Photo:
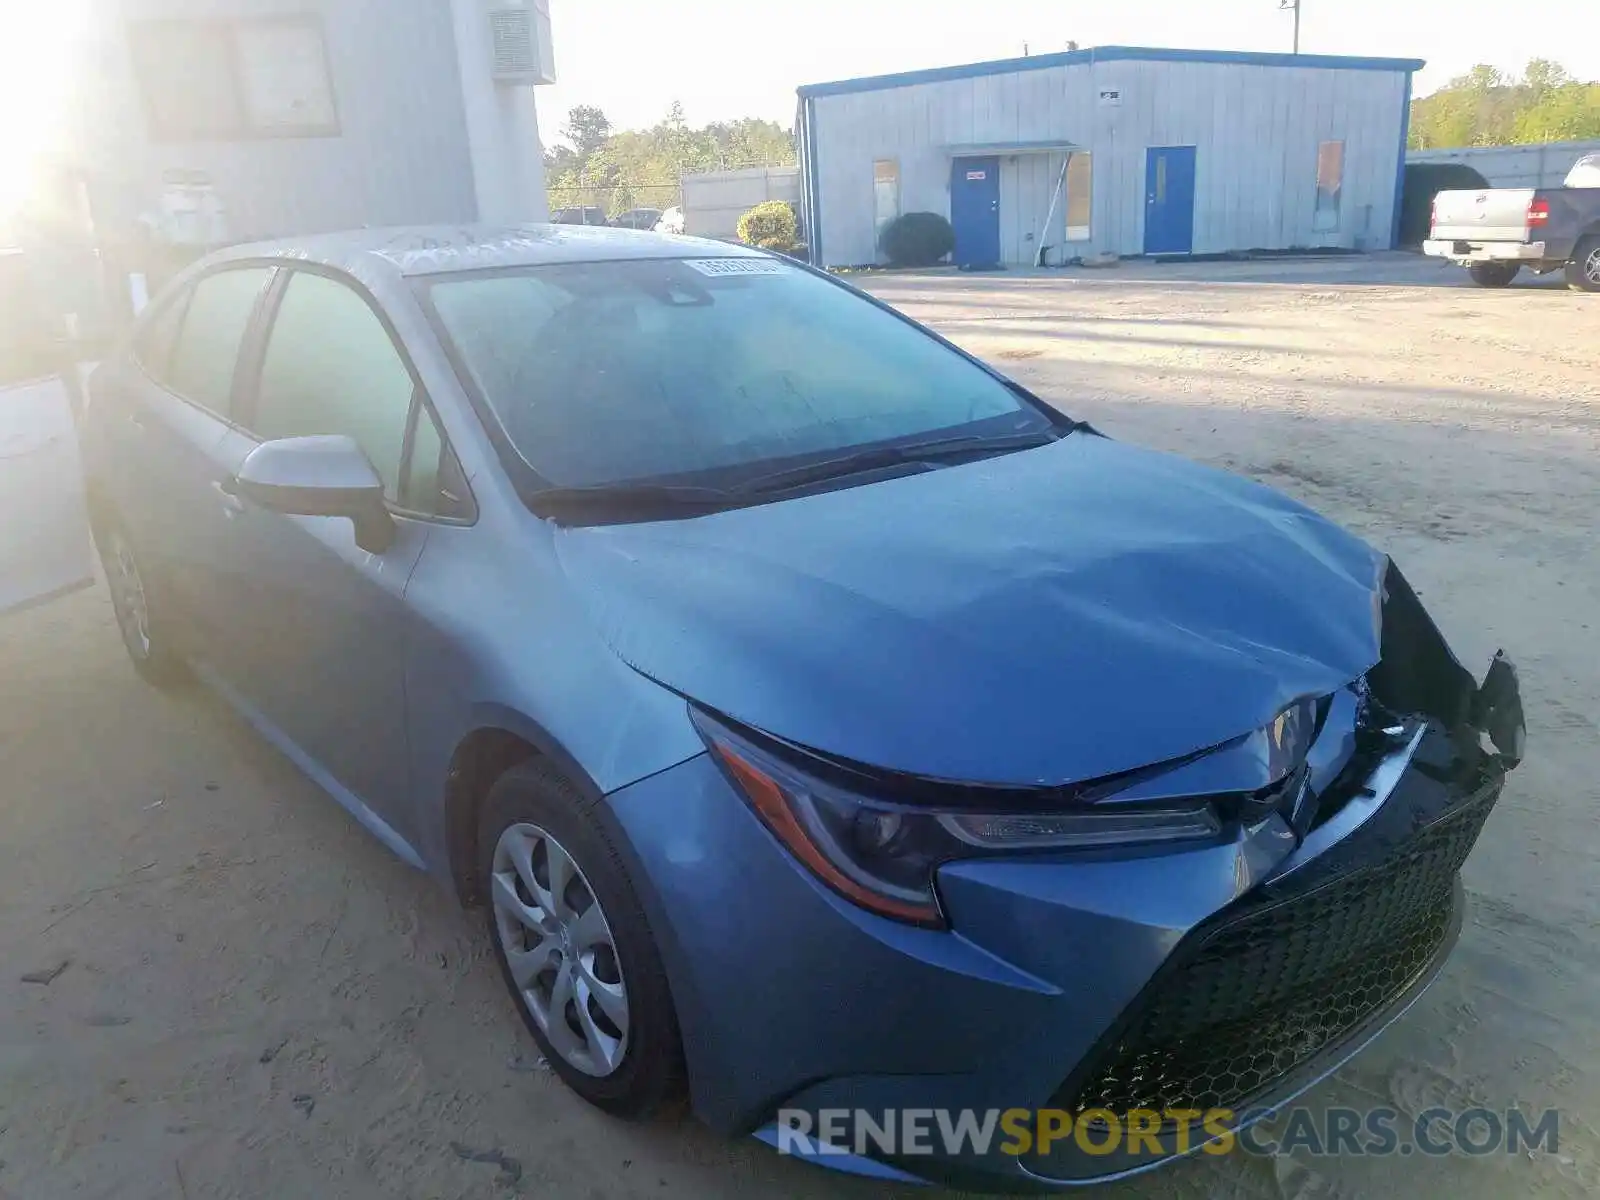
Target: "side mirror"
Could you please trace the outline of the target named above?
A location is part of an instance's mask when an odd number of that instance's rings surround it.
[[[246,457],[234,481],[234,493],[268,510],[287,515],[349,518],[354,523],[356,544],[370,553],[384,553],[393,542],[395,526],[384,500],[384,485],[366,455],[352,438],[342,435],[279,439],[262,443]]]

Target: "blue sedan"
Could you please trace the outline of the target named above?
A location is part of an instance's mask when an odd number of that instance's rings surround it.
[[[1461,921],[1460,869],[1523,746],[1516,669],[1499,656],[1481,683],[1458,662],[1394,562],[1306,508],[1256,483],[1103,437],[889,308],[808,267],[739,247],[624,230],[535,227],[374,231],[228,249],[175,279],[93,377],[80,432],[91,519],[132,663],[163,687],[196,679],[222,696],[391,850],[485,913],[503,977],[530,1034],[571,1089],[609,1113],[640,1117],[683,1095],[711,1127],[879,1177],[1046,1189],[1138,1172],[1238,1127],[1329,1073],[1402,1012],[1441,969]],[[1079,1121],[1087,1137],[897,1141],[879,1126],[924,1111]],[[1169,1143],[1112,1143],[1119,1121],[1144,1112],[1164,1131],[1186,1111],[1213,1115],[1202,1136]]]

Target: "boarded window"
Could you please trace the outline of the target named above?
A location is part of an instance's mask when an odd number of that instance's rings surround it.
[[[151,21],[130,26],[130,47],[152,135],[156,139],[203,139],[236,135],[243,123],[242,105],[235,82],[230,28],[226,23],[209,21]]]
[[[334,136],[339,131],[321,24],[315,17],[287,17],[252,20],[167,20],[136,22],[129,27],[130,50],[152,136],[156,140],[209,140],[293,136]]]
[[[1320,144],[1317,161],[1316,194],[1313,229],[1317,231],[1335,231],[1339,226],[1344,148],[1343,141],[1325,141]]]
[[[1068,162],[1066,182],[1066,241],[1088,241],[1091,236],[1092,188],[1092,156],[1088,152],[1074,151]]]
[[[875,231],[879,236],[887,224],[900,215],[900,183],[898,162],[894,160],[880,160],[874,162],[874,199]]]
[[[282,135],[332,133],[338,127],[321,28],[313,22],[296,20],[241,23],[235,30],[241,89],[248,126],[257,133]]]

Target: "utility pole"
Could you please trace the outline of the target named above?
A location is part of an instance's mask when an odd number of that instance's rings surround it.
[[[1279,0],[1279,11],[1293,11],[1293,53],[1298,55],[1300,47],[1300,29],[1301,7],[1302,0]]]

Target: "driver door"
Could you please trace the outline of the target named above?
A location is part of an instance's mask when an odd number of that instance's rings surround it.
[[[393,544],[381,554],[361,549],[349,519],[279,515],[232,495],[230,542],[213,567],[217,592],[225,599],[225,632],[212,665],[244,714],[387,845],[413,860],[417,821],[411,808],[404,666],[412,619],[404,593],[438,511],[418,490],[424,480],[437,480],[442,444],[409,360],[373,300],[342,275],[299,267],[283,271],[268,298],[264,337],[241,368],[242,409],[237,428],[214,449],[221,469],[236,473],[245,456],[264,440],[342,433],[357,441],[383,480],[397,529]],[[432,457],[432,470],[411,467],[425,455]]]

